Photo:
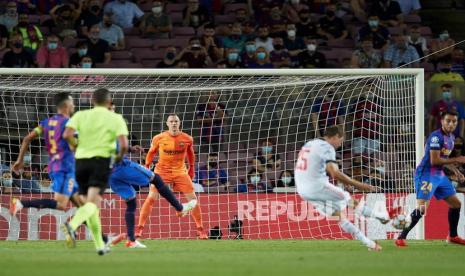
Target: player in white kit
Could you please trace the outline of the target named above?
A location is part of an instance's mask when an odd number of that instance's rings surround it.
[[[350,234],[355,238],[359,240],[371,250],[378,251],[382,249],[380,245],[369,239],[353,224],[346,218],[343,212],[350,203],[356,206],[357,202],[351,198],[350,194],[342,189],[330,183],[328,174],[334,179],[340,181],[346,185],[352,186],[359,190],[372,192],[378,190],[378,188],[357,181],[349,177],[339,170],[336,160],[336,155],[335,150],[341,146],[344,139],[342,130],[336,126],[326,128],[324,139],[315,139],[308,142],[303,146],[299,154],[295,169],[295,180],[298,193],[305,200],[311,202],[318,211],[322,214],[333,217],[339,220],[339,224],[342,230]],[[363,216],[376,218],[383,224],[389,222],[389,217],[395,214],[384,214],[376,211],[365,205],[356,207]]]

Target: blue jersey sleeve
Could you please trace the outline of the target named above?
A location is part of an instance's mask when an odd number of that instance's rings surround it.
[[[219,178],[219,182],[222,184],[226,184],[228,180],[227,178],[228,178],[226,170],[222,169],[220,169],[219,172],[220,176]]]
[[[320,112],[321,108],[321,105],[323,101],[321,98],[317,98],[319,99],[316,99],[311,110],[311,113],[316,113]]]
[[[39,125],[32,130],[34,131],[39,135],[41,135],[43,131],[48,124],[48,118],[45,119],[39,122]]]
[[[443,148],[444,142],[444,136],[436,133],[434,134],[433,134],[429,137],[428,142],[430,150],[440,150]]]

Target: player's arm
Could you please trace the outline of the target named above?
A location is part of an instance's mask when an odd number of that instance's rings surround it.
[[[460,156],[452,158],[442,158],[440,155],[440,150],[430,150],[430,155],[431,165],[433,166],[450,165],[448,164],[460,163],[465,164],[465,156]]]
[[[129,148],[129,144],[128,139],[126,135],[120,135],[117,137],[119,145],[119,150],[115,158],[116,163],[117,162],[121,161],[128,150]]]
[[[193,140],[192,140],[187,149],[187,158],[189,166],[188,173],[192,180],[194,177],[195,159],[195,155],[193,145]]]
[[[75,135],[76,131],[74,128],[67,126],[63,134],[63,139],[65,139],[69,144],[72,149],[76,148],[76,147],[78,143],[77,139]]]
[[[23,162],[24,156],[27,151],[28,151],[30,143],[35,139],[39,137],[39,136],[42,132],[42,127],[38,126],[26,136],[23,139],[18,157],[12,168],[13,171],[17,173],[22,169],[24,165]]]
[[[150,168],[150,164],[151,165],[155,155],[157,152],[159,147],[158,143],[158,139],[157,136],[155,136],[152,141],[151,147],[150,148],[147,154],[145,162],[145,166],[146,168]]]
[[[362,183],[351,178],[339,170],[338,165],[334,162],[331,161],[326,164],[326,170],[329,175],[334,179],[341,182],[346,185],[352,186],[359,190],[364,191],[377,191],[377,188],[373,186]]]

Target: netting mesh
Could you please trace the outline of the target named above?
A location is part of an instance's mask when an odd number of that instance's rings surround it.
[[[226,76],[94,75],[2,75],[0,83],[1,98],[0,115],[0,145],[3,176],[2,187],[2,204],[5,208],[12,197],[50,197],[49,181],[44,169],[48,159],[41,140],[34,141],[30,148],[31,164],[22,175],[15,175],[11,189],[5,182],[9,168],[16,159],[22,138],[42,120],[55,112],[52,100],[55,93],[62,91],[71,92],[78,110],[90,108],[93,88],[106,87],[112,91],[117,112],[122,114],[127,121],[132,143],[148,149],[152,137],[166,129],[165,122],[167,115],[174,112],[181,118],[183,131],[194,137],[197,169],[196,180],[202,211],[205,228],[219,226],[225,236],[232,229],[231,236],[237,235],[238,229],[232,222],[243,222],[239,232],[246,238],[344,238],[338,225],[318,216],[315,210],[295,193],[292,178],[289,184],[286,176],[291,176],[298,151],[306,141],[321,136],[327,126],[337,124],[344,126],[346,137],[344,144],[337,152],[342,170],[356,179],[384,188],[385,194],[375,196],[390,205],[390,199],[413,191],[412,176],[415,164],[415,97],[416,79],[414,75],[310,75],[292,76],[278,75]],[[150,217],[145,234],[146,238],[190,238],[195,236],[195,225],[190,218],[178,219],[163,199],[159,200]],[[34,237],[46,239],[61,238],[53,225],[66,218],[45,215],[38,219],[35,229],[27,228],[16,229],[18,234],[12,233],[12,218],[2,207],[0,221],[0,238],[28,238],[34,232]],[[124,204],[109,190],[102,211],[104,230],[124,232]],[[220,167],[225,175],[208,174],[208,160],[216,157],[217,152]],[[31,224],[30,212],[23,210],[19,222]],[[391,231],[388,226],[377,226],[377,233]],[[144,156],[132,155],[132,161],[143,162]],[[146,197],[146,190],[140,190],[140,200]]]

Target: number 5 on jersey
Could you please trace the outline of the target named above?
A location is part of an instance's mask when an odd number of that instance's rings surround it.
[[[306,155],[310,152],[310,149],[306,148],[303,148],[299,153],[297,162],[296,166],[296,170],[306,171],[308,166],[308,159]]]

